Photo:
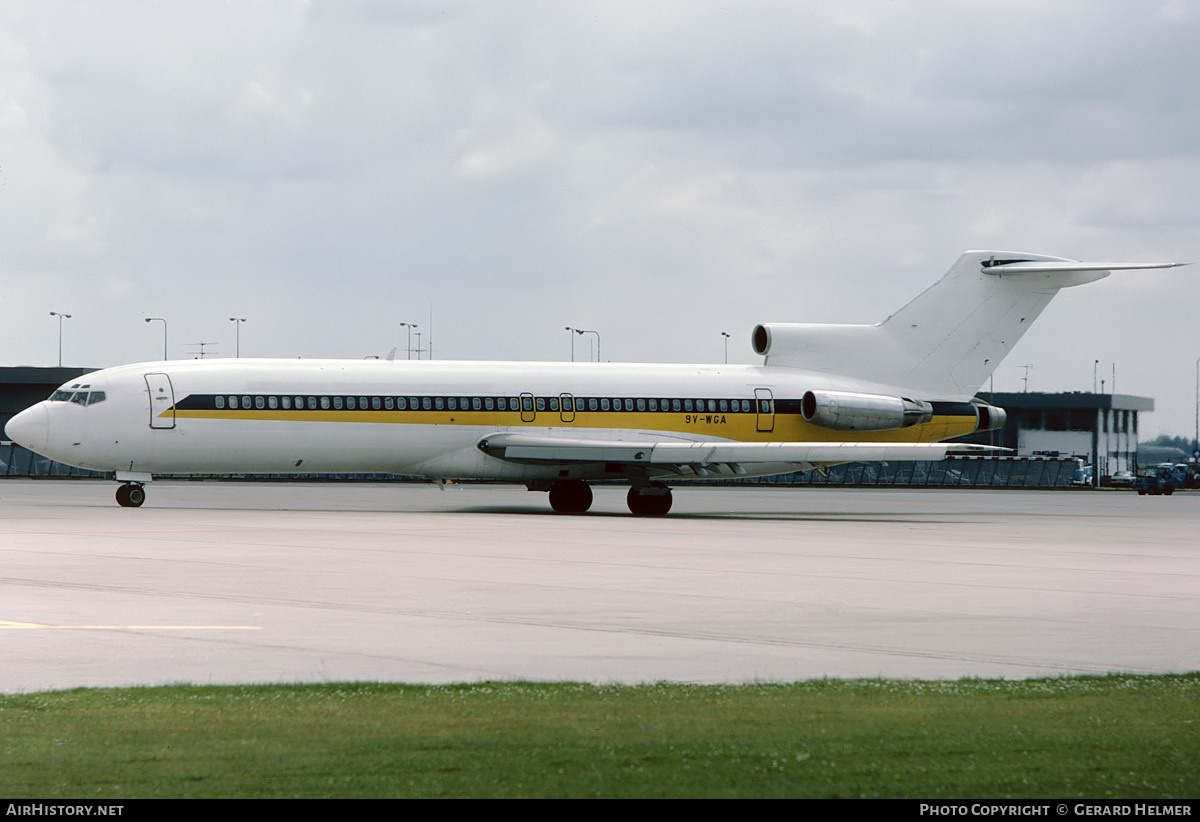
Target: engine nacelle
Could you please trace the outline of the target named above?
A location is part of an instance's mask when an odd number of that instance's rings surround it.
[[[976,404],[977,422],[976,431],[987,431],[998,430],[1004,427],[1006,423],[1007,417],[1006,411],[1001,408],[984,404]]]
[[[929,422],[934,411],[930,402],[894,396],[826,390],[810,391],[803,395],[801,409],[804,419],[811,423],[835,430],[874,431],[904,428]]]

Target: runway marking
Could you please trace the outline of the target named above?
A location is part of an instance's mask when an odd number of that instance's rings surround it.
[[[6,629],[25,630],[136,630],[159,631],[208,630],[221,630],[244,631],[262,630],[262,626],[214,625],[65,625],[45,624],[5,620],[0,620],[0,630]]]

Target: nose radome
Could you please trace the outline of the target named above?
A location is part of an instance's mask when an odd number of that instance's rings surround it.
[[[48,415],[45,407],[40,403],[19,413],[9,420],[5,427],[5,432],[8,438],[30,450],[39,453],[43,453],[48,439]]]

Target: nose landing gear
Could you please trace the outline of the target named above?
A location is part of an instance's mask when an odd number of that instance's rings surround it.
[[[118,487],[116,494],[116,500],[121,507],[140,507],[144,502],[146,497],[146,493],[143,487],[140,483],[126,483]]]

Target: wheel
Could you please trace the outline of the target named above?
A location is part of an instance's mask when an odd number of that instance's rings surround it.
[[[1172,485],[1166,485],[1163,489],[1163,494],[1168,495],[1172,495],[1176,487]]]
[[[593,500],[592,489],[585,483],[578,480],[566,480],[554,483],[549,490],[549,499],[552,509],[559,513],[582,513],[588,510]]]
[[[631,487],[627,495],[627,504],[631,512],[637,516],[662,516],[669,512],[672,505],[673,499],[670,489],[663,485],[655,483],[645,488]]]
[[[119,487],[116,492],[116,499],[119,505],[123,507],[139,507],[144,503],[146,496],[144,489],[141,485],[135,484],[124,484]]]

